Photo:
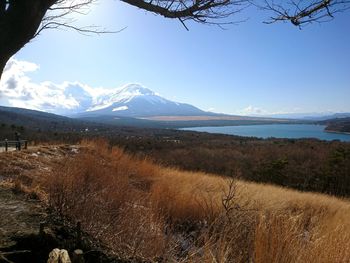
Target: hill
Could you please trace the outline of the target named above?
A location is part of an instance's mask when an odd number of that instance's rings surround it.
[[[14,140],[15,138],[14,133],[18,131],[21,135],[21,138],[35,142],[39,141],[42,142],[56,140],[63,140],[72,143],[80,139],[82,135],[88,133],[94,133],[96,135],[112,131],[115,127],[108,125],[70,118],[49,113],[19,108],[5,107],[0,106],[0,141],[5,139]]]
[[[348,248],[350,244],[350,202],[325,195],[304,193],[267,185],[235,181],[212,174],[194,173],[157,165],[149,161],[130,156],[118,148],[110,149],[104,141],[86,141],[65,157],[54,153],[63,150],[55,145],[28,152],[1,154],[7,158],[12,158],[16,162],[6,162],[0,166],[0,173],[6,176],[7,184],[0,187],[13,187],[19,193],[23,192],[27,197],[36,195],[48,201],[51,211],[56,211],[65,222],[74,225],[80,221],[83,232],[100,241],[106,251],[110,251],[117,259],[129,262],[150,262],[163,260],[167,262],[257,262],[261,263],[276,262],[284,263],[295,262],[328,262],[341,263],[346,262],[350,256]],[[26,255],[26,262],[44,262],[48,254],[38,254],[35,249],[39,249],[39,242],[27,242],[20,249],[27,250],[31,247],[31,253]],[[62,243],[60,247],[65,247],[72,253],[78,244],[73,240],[68,240],[66,244]],[[36,160],[41,159],[48,169],[28,165],[31,159]],[[49,225],[44,233],[53,233]],[[15,169],[14,164],[21,164],[20,169]],[[52,247],[56,244],[46,243],[47,248]]]
[[[322,122],[321,123],[328,126],[325,129],[326,131],[331,132],[350,133],[350,117],[340,117],[342,118],[329,119]]]
[[[128,127],[93,123],[40,112],[24,110],[24,115],[19,113],[23,110],[10,108],[6,112],[16,111],[10,115],[0,113],[0,140],[9,139],[14,139],[14,132],[18,131],[22,134],[21,138],[26,139],[33,143],[58,141],[66,143],[76,143],[85,138],[103,137],[110,141],[112,145],[117,145],[132,153],[153,158],[157,163],[180,167],[187,170],[208,172],[228,176],[232,176],[233,171],[241,171],[240,178],[249,181],[270,183],[300,190],[329,193],[339,196],[350,196],[349,177],[346,170],[349,165],[350,151],[348,143],[322,141],[310,139],[299,140],[287,139],[262,139],[233,136],[167,129],[145,126],[132,127],[135,118],[125,118],[121,121],[125,124],[129,121]],[[77,129],[65,129],[64,125],[72,121]],[[149,126],[150,120],[138,120]],[[21,126],[29,119],[28,126]],[[6,124],[1,120],[12,121]],[[51,122],[56,119],[58,124]],[[16,125],[12,124],[17,120]]]
[[[99,124],[70,118],[58,115],[40,111],[11,107],[6,107],[0,106],[0,123],[10,125],[20,126],[35,130],[48,131],[58,131],[65,132],[72,131],[76,132],[79,131],[84,130],[89,127],[94,128],[100,128],[104,125]]]
[[[121,127],[152,128],[177,128],[205,126],[219,126],[242,125],[280,123],[294,123],[290,120],[267,118],[247,117],[223,115],[181,116],[153,116],[140,118],[119,116],[93,114],[81,115],[79,118],[76,114],[74,118],[67,117],[45,112],[19,108],[11,107],[6,107],[0,106],[0,123],[9,126],[14,125],[19,127],[21,126],[35,131],[68,132],[84,132],[88,131],[98,133],[102,131],[117,129]]]

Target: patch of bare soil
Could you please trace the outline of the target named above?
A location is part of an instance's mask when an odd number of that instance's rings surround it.
[[[14,262],[26,262],[21,260],[21,258],[27,262],[31,262],[32,255],[32,251],[28,249],[19,249],[20,240],[26,237],[35,236],[39,233],[40,223],[45,221],[47,217],[47,214],[39,201],[31,200],[27,200],[24,195],[15,194],[12,190],[0,187],[0,262],[6,262],[6,260]]]
[[[85,252],[90,252],[85,255],[86,262],[114,262],[98,250],[92,250],[92,242],[87,238],[78,238],[77,230],[72,226],[66,225],[53,216],[47,209],[45,209],[40,201],[28,199],[24,194],[16,194],[10,189],[0,187],[0,262],[31,263],[42,263],[47,262],[48,255],[50,251],[55,248],[65,248],[71,253],[78,248],[83,248]]]
[[[24,196],[15,194],[9,189],[0,188],[0,250],[4,248],[9,247],[15,245],[13,237],[33,234],[39,231],[40,222],[45,222],[47,215],[40,202],[33,200],[26,200]]]
[[[64,222],[46,207],[44,203],[36,199],[32,199],[33,196],[27,193],[21,193],[22,189],[31,189],[40,178],[51,172],[52,168],[64,157],[70,156],[73,158],[75,154],[79,152],[79,147],[63,145],[55,146],[33,147],[27,150],[19,152],[17,151],[4,153],[0,153],[0,263],[4,262],[27,263],[36,263],[47,262],[48,255],[51,250],[55,248],[62,248],[66,249],[71,253],[77,248],[81,249],[85,252],[84,257],[86,263],[93,262],[120,262],[105,255],[95,241],[83,233],[78,234],[76,226],[69,225],[69,221]],[[18,189],[16,182],[19,182],[21,189]],[[9,187],[12,183],[15,187]]]

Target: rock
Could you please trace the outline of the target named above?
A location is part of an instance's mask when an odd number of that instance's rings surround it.
[[[71,261],[67,250],[63,249],[61,249],[60,254],[60,262],[63,263],[71,263]]]
[[[71,263],[71,261],[68,253],[67,250],[63,249],[54,248],[50,253],[49,256],[47,263]]]
[[[60,255],[60,249],[56,248],[54,249],[49,253],[49,257],[47,261],[47,263],[58,263],[58,262]]]

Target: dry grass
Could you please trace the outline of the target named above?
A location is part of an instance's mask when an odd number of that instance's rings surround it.
[[[255,227],[253,244],[246,244],[246,249],[253,249],[247,253],[254,262],[350,262],[350,203],[346,200],[342,200],[321,194],[303,193],[283,188],[267,185],[243,182],[237,182],[236,203],[248,211],[256,211],[257,219],[246,212],[237,217],[235,224],[251,224],[244,228],[234,227],[229,233],[235,236],[241,237],[239,241],[243,243],[247,239],[251,238],[248,232],[244,238],[241,233]],[[172,216],[184,215],[193,216],[198,219],[208,217],[208,213],[221,210],[220,201],[223,193],[222,189],[227,186],[227,180],[223,178],[199,173],[193,173],[168,170],[164,170],[155,181],[155,185],[158,189],[157,194],[157,199],[162,201],[162,196],[166,196],[168,200],[172,200],[176,202],[166,202],[171,208]],[[224,239],[224,243],[215,241],[212,246],[215,251],[231,249],[238,249],[231,245],[231,240]],[[206,262],[232,262],[230,258],[220,257],[211,258],[209,261],[206,256]],[[247,262],[236,257],[234,262]],[[228,234],[226,228],[221,237]],[[201,200],[196,206],[194,200]],[[209,209],[201,209],[209,204]],[[230,243],[229,249],[225,246]],[[210,255],[215,255],[211,251]],[[228,254],[227,250],[224,254]]]
[[[282,262],[350,262],[350,202],[321,194],[303,193],[273,186],[238,181],[234,183],[223,177],[201,173],[196,173],[161,167],[147,160],[140,160],[124,153],[121,149],[108,147],[105,141],[84,141],[82,145],[82,151],[73,158],[67,158],[57,166],[54,173],[47,177],[45,187],[49,195],[49,202],[59,213],[73,221],[81,221],[83,229],[102,241],[110,247],[114,253],[123,258],[170,262]]]
[[[66,216],[75,221],[80,221],[85,230],[109,246],[115,254],[123,258],[151,258],[163,254],[164,244],[163,223],[162,218],[149,207],[150,198],[147,189],[148,182],[142,179],[153,167],[140,163],[136,166],[128,156],[118,149],[109,150],[105,142],[100,141],[94,146],[85,143],[86,150],[74,158],[66,159],[48,179],[47,184],[50,206],[54,207],[62,216]]]

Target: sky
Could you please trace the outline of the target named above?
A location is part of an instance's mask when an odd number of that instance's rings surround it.
[[[85,36],[70,30],[45,30],[16,54],[7,67],[7,80],[3,78],[0,89],[8,89],[0,98],[0,105],[26,107],[26,95],[30,94],[32,108],[39,108],[44,103],[72,105],[76,102],[62,92],[69,83],[79,83],[92,90],[97,90],[117,88],[129,83],[139,83],[167,98],[175,101],[189,103],[205,110],[231,114],[252,115],[266,115],[283,113],[350,112],[350,12],[339,13],[332,22],[306,26],[302,30],[288,23],[267,24],[261,23],[269,17],[268,13],[251,8],[231,19],[236,21],[247,20],[236,25],[227,25],[224,30],[216,26],[209,26],[188,22],[188,32],[178,20],[166,19],[128,5],[119,1],[105,0],[93,6],[89,14],[75,17],[78,25],[97,25],[112,31],[125,29],[118,33]],[[11,85],[17,85],[17,91],[10,90]]]

